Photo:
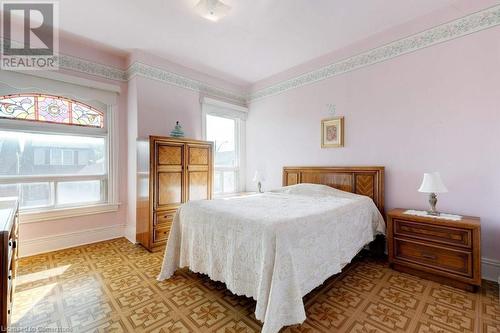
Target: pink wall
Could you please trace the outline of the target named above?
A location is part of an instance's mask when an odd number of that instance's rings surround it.
[[[181,123],[187,137],[201,139],[201,115],[199,97],[199,93],[141,77],[136,77],[129,81],[128,130],[128,195],[126,237],[135,243],[136,238],[136,227],[137,163],[137,139],[147,140],[150,135],[168,136],[177,121]]]
[[[201,139],[201,119],[200,96],[197,92],[151,80],[146,78],[137,77],[138,100],[138,137],[145,138],[151,135],[169,135],[170,131],[174,128],[176,121],[179,121],[183,127],[187,138]]]
[[[141,139],[151,135],[168,135],[175,125],[175,121],[180,121],[188,138],[202,139],[200,98],[203,97],[203,93],[172,85],[159,81],[139,76],[134,78],[137,100],[137,134]],[[239,85],[201,73],[140,51],[134,51],[128,59],[128,65],[138,62],[192,79],[226,91],[241,94],[245,93],[245,88]]]
[[[345,165],[381,165],[386,167],[386,209],[398,207],[427,208],[427,197],[417,191],[423,172],[439,171],[450,192],[439,197],[438,209],[448,212],[475,215],[482,217],[483,257],[500,260],[500,248],[498,244],[500,237],[500,179],[499,175],[500,157],[498,146],[500,135],[500,38],[500,28],[497,27],[389,60],[385,62],[296,89],[252,103],[247,124],[247,184],[254,186],[250,179],[257,168],[266,173],[265,190],[281,186],[282,166],[307,165],[340,166]],[[320,149],[320,120],[330,116],[326,107],[329,102],[337,105],[337,114],[345,116],[346,125],[345,148]]]
[[[292,68],[286,71],[269,77],[253,84],[250,88],[251,91],[255,91],[285,80],[291,77],[300,75],[343,59],[406,37],[463,17],[498,4],[497,0],[456,0],[453,4],[433,12],[400,25],[395,26],[389,29],[372,35],[363,40],[355,42],[345,48],[339,49]]]
[[[129,240],[133,242],[135,241],[136,227],[136,189],[137,157],[136,147],[138,118],[137,89],[137,79],[134,78],[128,82],[127,107],[127,178],[127,205],[126,226],[125,235]]]

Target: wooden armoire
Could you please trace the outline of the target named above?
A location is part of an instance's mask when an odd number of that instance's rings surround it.
[[[137,222],[136,237],[137,241],[150,251],[162,248],[168,238],[172,222],[177,209],[181,204],[191,200],[211,199],[212,195],[213,160],[213,142],[169,137],[151,136],[148,142],[138,141],[137,190]]]

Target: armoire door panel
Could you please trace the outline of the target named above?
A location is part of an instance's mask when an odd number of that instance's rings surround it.
[[[182,201],[182,194],[183,172],[158,172],[157,193],[158,193],[157,200],[157,208],[168,206],[179,205]]]
[[[200,165],[189,165],[185,168],[190,172],[207,172],[209,171],[209,167],[208,166]]]
[[[159,144],[157,150],[157,164],[161,166],[162,165],[181,165],[182,167],[183,161],[183,145],[161,144]]]
[[[197,171],[193,172],[188,172],[188,200],[201,200],[210,198],[209,193],[209,173],[205,171]]]
[[[204,146],[206,147],[190,146],[188,144],[188,164],[191,165],[206,165],[208,166],[210,158],[209,157],[209,147]]]

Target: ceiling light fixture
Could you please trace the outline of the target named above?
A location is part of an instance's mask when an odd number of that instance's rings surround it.
[[[200,0],[196,6],[194,7],[197,13],[201,16],[207,19],[215,22],[227,15],[231,8],[230,6],[225,4],[219,0]]]

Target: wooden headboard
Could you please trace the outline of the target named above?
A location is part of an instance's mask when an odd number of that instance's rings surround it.
[[[385,167],[375,167],[283,167],[283,186],[293,185],[301,183],[310,183],[327,185],[341,190],[367,196],[373,199],[374,202],[384,216],[384,173]]]

